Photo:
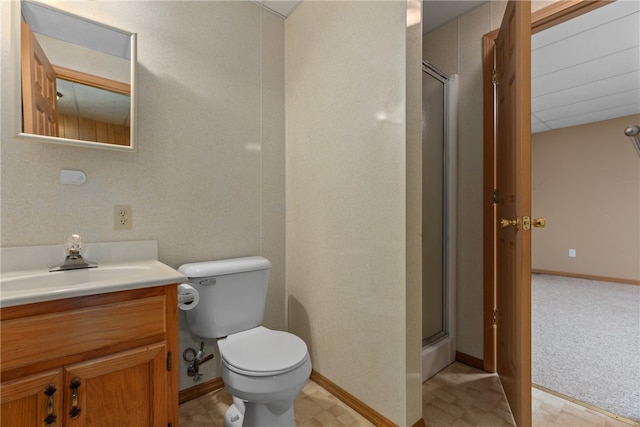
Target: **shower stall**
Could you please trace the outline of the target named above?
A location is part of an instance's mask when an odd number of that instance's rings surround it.
[[[455,330],[455,254],[456,232],[456,191],[458,79],[456,75],[447,75],[428,62],[423,60],[422,90],[422,100],[423,127],[422,136],[422,212],[422,262],[423,266],[422,329],[422,380],[425,381],[455,360],[456,347]]]

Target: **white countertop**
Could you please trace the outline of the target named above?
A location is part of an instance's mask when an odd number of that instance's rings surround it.
[[[187,280],[183,274],[157,260],[157,241],[128,242],[87,243],[81,252],[85,260],[97,263],[99,267],[65,271],[49,272],[50,267],[61,264],[65,258],[66,254],[64,245],[0,248],[0,307],[5,307],[60,299],[151,287],[183,282]]]

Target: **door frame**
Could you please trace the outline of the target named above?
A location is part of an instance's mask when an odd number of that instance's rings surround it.
[[[496,335],[496,326],[494,320],[494,312],[496,305],[496,232],[497,222],[494,195],[496,171],[495,152],[495,103],[493,81],[494,59],[494,51],[495,43],[498,33],[497,29],[484,35],[482,42],[483,96],[483,369],[488,372],[496,372],[497,368]],[[615,0],[567,0],[552,4],[533,13],[531,17],[531,33],[534,34],[610,3]]]

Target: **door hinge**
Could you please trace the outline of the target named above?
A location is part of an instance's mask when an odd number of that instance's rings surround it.
[[[497,319],[498,311],[497,309],[493,309],[492,314],[492,323],[493,325],[497,325]]]
[[[169,352],[167,354],[167,359],[166,363],[167,371],[172,371],[172,354],[173,353]]]
[[[497,72],[495,68],[494,67],[492,74],[492,85],[497,85]]]
[[[497,204],[499,201],[499,194],[498,189],[494,189],[492,194],[492,198],[493,204]]]

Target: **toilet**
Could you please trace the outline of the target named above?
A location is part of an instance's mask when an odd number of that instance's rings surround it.
[[[194,308],[185,312],[191,333],[202,339],[216,339],[222,361],[222,378],[234,401],[225,414],[225,427],[295,427],[293,402],[308,380],[311,372],[311,363],[306,344],[301,338],[287,332],[274,330],[261,326],[263,320],[271,262],[263,256],[241,258],[184,264],[178,270],[188,278],[188,283],[196,289],[199,295],[199,302]]]

